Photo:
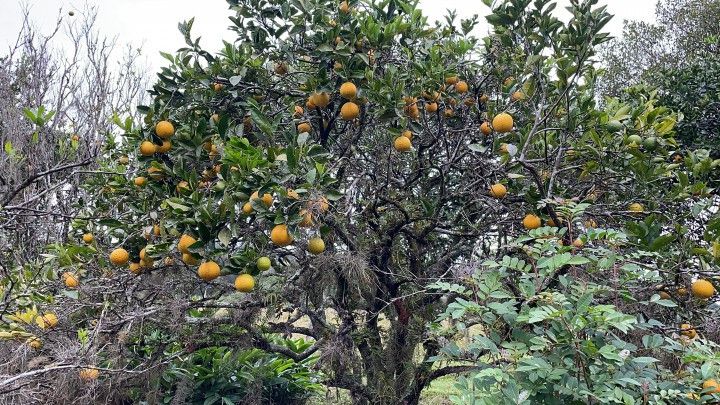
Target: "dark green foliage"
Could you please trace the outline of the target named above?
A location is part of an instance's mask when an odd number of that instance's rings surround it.
[[[250,403],[273,404],[302,404],[310,396],[319,390],[320,386],[317,382],[318,376],[310,370],[317,358],[311,357],[300,362],[275,354],[270,354],[258,349],[236,350],[225,347],[211,347],[201,349],[178,361],[174,362],[161,378],[161,388],[165,394],[162,401],[168,404],[181,399],[182,403],[207,405],[214,404],[237,404]],[[311,345],[301,339],[278,341],[298,354]]]

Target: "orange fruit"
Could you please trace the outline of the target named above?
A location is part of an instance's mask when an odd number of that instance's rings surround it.
[[[84,368],[79,371],[79,378],[85,382],[90,382],[96,380],[99,376],[99,370],[95,368]]]
[[[445,78],[445,83],[448,85],[454,85],[458,83],[459,81],[459,80],[458,76],[450,76]]]
[[[243,206],[242,209],[243,213],[247,215],[249,215],[253,212],[253,208],[250,202],[246,202]]]
[[[140,151],[141,155],[146,156],[150,156],[154,154],[156,152],[157,148],[155,144],[149,141],[143,141],[140,146]]]
[[[305,122],[298,124],[297,129],[298,133],[302,133],[306,132],[309,133],[313,130],[310,124],[311,123]]]
[[[47,329],[52,328],[56,326],[58,322],[58,318],[56,314],[52,313],[45,313],[37,316],[35,319],[36,324],[42,329]]]
[[[325,108],[329,103],[330,99],[330,95],[326,92],[322,92],[318,93],[316,92],[310,96],[310,100],[312,104],[320,108]]]
[[[522,222],[523,226],[527,229],[530,230],[539,228],[541,225],[541,218],[533,214],[527,214],[524,218]]]
[[[295,117],[299,117],[303,115],[304,113],[304,109],[300,106],[295,106],[294,109],[294,113]]]
[[[350,121],[355,119],[359,116],[360,112],[359,106],[352,102],[346,102],[341,108],[340,114],[342,119],[346,121]]]
[[[88,244],[93,242],[94,238],[94,236],[90,233],[85,233],[82,237],[83,241]]]
[[[485,135],[490,135],[492,134],[492,130],[488,121],[484,121],[481,125],[480,128],[481,132]]]
[[[351,100],[355,98],[357,94],[357,87],[351,82],[346,82],[341,85],[339,92],[340,91],[341,98],[342,97],[348,100]]]
[[[283,247],[288,245],[292,243],[292,238],[288,231],[286,224],[279,224],[274,227],[271,231],[270,237],[272,242],[278,246]]]
[[[192,254],[188,253],[183,253],[182,255],[182,259],[181,259],[185,264],[190,265],[197,265],[199,262],[199,260],[195,258]]]
[[[62,278],[66,287],[71,288],[75,288],[79,285],[79,281],[77,275],[73,272],[66,272],[62,274]]]
[[[573,242],[572,245],[576,248],[581,248],[584,246],[584,242],[580,238],[576,238]]]
[[[716,393],[720,393],[720,385],[716,380],[712,379],[709,379],[704,381],[702,385],[703,391],[705,391],[710,394]]]
[[[133,181],[135,185],[139,187],[143,186],[147,183],[147,179],[145,177],[139,176],[141,177],[136,177]]]
[[[161,146],[156,146],[156,151],[159,153],[166,153],[171,149],[172,145],[170,141],[168,140],[163,140],[163,142]]]
[[[711,298],[715,294],[715,289],[712,283],[704,279],[699,279],[693,282],[691,286],[691,290],[694,296],[698,298],[705,299]]]
[[[429,113],[435,113],[438,109],[438,104],[435,102],[431,102],[433,103],[427,103],[426,106],[426,111]]]
[[[410,130],[405,130],[401,135],[409,139],[410,140],[412,140],[413,134]]]
[[[175,133],[175,129],[172,123],[168,121],[159,121],[155,127],[155,131],[156,135],[162,139],[167,139],[171,137]]]
[[[483,103],[487,103],[489,100],[489,96],[487,94],[483,94],[479,99],[480,102]]]
[[[659,294],[660,298],[663,299],[667,300],[671,299],[671,298],[670,294],[665,291],[660,291]]]
[[[129,270],[134,274],[140,274],[142,270],[142,266],[141,263],[137,262],[132,262],[130,263],[129,264]]]
[[[155,167],[151,167],[148,170],[149,177],[155,180],[163,179],[164,175],[163,170],[160,168]]]
[[[234,282],[234,286],[237,291],[243,292],[247,293],[253,291],[255,284],[254,278],[249,274],[242,274],[237,276]]]
[[[455,86],[456,91],[461,94],[467,93],[469,89],[467,82],[463,81],[459,81]]]
[[[213,83],[212,85],[212,89],[217,92],[222,91],[224,87],[221,83]]]
[[[641,204],[636,202],[631,204],[628,207],[628,211],[632,212],[633,213],[643,213],[644,211],[644,206]]]
[[[493,129],[499,133],[503,133],[510,132],[513,127],[513,119],[511,115],[503,112],[499,114],[494,117],[492,123]]]
[[[412,146],[410,139],[404,136],[400,136],[395,139],[394,144],[394,148],[399,152],[406,152],[411,150]]]
[[[197,242],[197,240],[191,236],[186,234],[183,234],[179,240],[177,246],[178,249],[181,253],[188,254],[190,253],[189,248],[191,246],[195,243]]]
[[[207,282],[211,281],[220,276],[220,267],[216,262],[212,261],[208,261],[201,264],[198,269],[198,276],[203,280]]]
[[[251,196],[250,198],[252,202],[252,200],[261,199],[264,204],[268,207],[270,207],[271,206],[273,202],[273,198],[271,194],[267,193],[264,193],[261,198],[256,190]]]
[[[503,184],[497,183],[498,184],[493,184],[490,189],[490,195],[495,198],[500,199],[505,197],[507,193],[507,188]]]
[[[126,249],[121,248],[117,248],[110,253],[109,258],[110,262],[115,265],[119,266],[124,265],[129,261],[129,254]]]

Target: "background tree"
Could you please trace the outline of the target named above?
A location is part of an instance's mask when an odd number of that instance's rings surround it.
[[[691,148],[709,148],[714,156],[718,157],[718,144],[720,137],[720,123],[718,119],[720,104],[717,87],[718,57],[720,53],[720,28],[717,23],[720,12],[720,4],[717,0],[687,1],[661,1],[657,3],[655,24],[639,21],[626,21],[622,37],[606,44],[602,53],[604,65],[607,70],[599,84],[600,93],[604,95],[620,96],[629,85],[645,82],[658,88],[661,104],[684,114],[678,125],[678,138]]]

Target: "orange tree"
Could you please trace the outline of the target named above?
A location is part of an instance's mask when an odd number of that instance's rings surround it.
[[[171,56],[152,90],[153,104],[141,108],[146,120],[140,125],[115,119],[124,132],[121,142],[107,149],[106,174],[88,179],[85,216],[74,224],[76,235],[95,233],[88,246],[57,246],[49,264],[78,276],[77,292],[46,291],[62,324],[97,331],[85,339],[84,362],[112,373],[144,372],[172,357],[208,346],[253,346],[300,361],[318,355],[324,385],[348,390],[356,403],[418,403],[422,389],[438,377],[482,369],[487,350],[478,352],[475,362],[459,362],[445,345],[462,330],[438,331],[437,318],[466,291],[452,284],[474,273],[478,260],[504,254],[512,239],[530,230],[550,224],[556,243],[581,249],[586,228],[619,227],[655,212],[635,227],[637,243],[654,244],[658,251],[674,241],[662,235],[672,221],[682,222],[684,214],[668,220],[667,209],[687,209],[689,196],[704,197],[711,191],[701,183],[713,164],[707,157],[679,151],[673,136],[674,114],[658,105],[651,90],[634,89],[632,106],[610,99],[601,110],[594,99],[594,48],[609,38],[601,30],[611,17],[593,1],[570,1],[571,20],[566,24],[554,17],[550,1],[508,0],[497,5],[488,19],[495,31],[481,41],[470,35],[478,21],[448,19],[431,27],[413,2],[394,0],[379,2],[229,0],[236,39],[215,56],[203,50],[191,34],[192,21],[179,25],[188,45]],[[563,261],[541,280],[539,293],[565,288],[580,260]],[[315,342],[298,353],[274,342],[271,333],[304,335]],[[500,326],[500,344],[531,326],[480,321],[482,337]],[[500,280],[507,295],[529,297],[521,274],[509,272]],[[134,350],[106,348],[103,344],[114,335]],[[509,305],[532,305],[537,299],[529,298]],[[648,289],[645,278],[635,287]]]

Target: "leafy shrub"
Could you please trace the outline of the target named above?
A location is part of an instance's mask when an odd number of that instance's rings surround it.
[[[318,377],[311,369],[317,358],[311,357],[299,362],[277,354],[271,354],[258,349],[239,350],[226,347],[207,347],[199,350],[173,363],[162,376],[161,385],[166,392],[163,403],[170,403],[181,398],[185,403],[209,405],[214,404],[257,403],[282,404],[300,404],[322,387],[317,383]],[[311,345],[302,339],[278,339],[278,342],[295,352],[300,353]]]

